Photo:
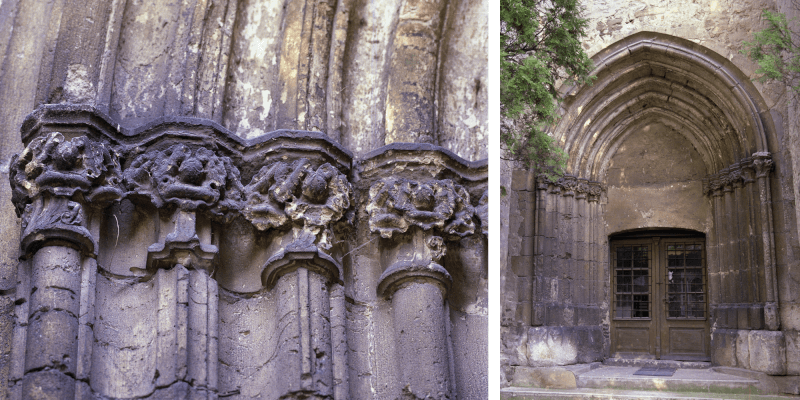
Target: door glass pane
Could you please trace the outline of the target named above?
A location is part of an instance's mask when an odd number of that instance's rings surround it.
[[[651,304],[650,254],[649,246],[632,245],[630,246],[617,246],[614,253],[615,261],[614,280],[613,284],[615,292],[614,317],[620,319],[650,318]]]
[[[703,263],[702,244],[696,243],[689,244],[668,244],[667,249],[667,268],[666,272],[667,290],[667,312],[669,318],[701,319],[706,317],[705,296],[705,287]]]

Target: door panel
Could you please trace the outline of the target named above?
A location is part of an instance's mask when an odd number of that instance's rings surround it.
[[[650,238],[612,241],[611,248],[612,324],[612,357],[650,357],[683,360],[708,360],[710,340],[707,318],[707,285],[703,239],[670,239],[662,241],[657,237]]]

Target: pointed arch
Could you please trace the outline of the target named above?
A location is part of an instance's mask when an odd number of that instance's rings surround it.
[[[702,156],[708,174],[713,174],[756,153],[767,151],[767,138],[774,126],[765,102],[755,87],[741,70],[716,52],[687,40],[660,33],[640,32],[614,43],[594,56],[596,80],[593,85],[576,86],[565,88],[565,100],[562,104],[562,118],[550,131],[569,156],[567,174],[602,182],[609,161],[622,137],[634,126],[654,120],[676,127],[696,148]]]

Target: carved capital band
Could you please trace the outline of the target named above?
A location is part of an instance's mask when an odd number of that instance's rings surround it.
[[[85,206],[103,206],[120,198],[122,192],[120,188],[120,167],[117,154],[111,147],[83,136],[67,140],[60,132],[52,132],[30,142],[21,154],[14,156],[10,166],[9,177],[17,216],[22,218],[23,233],[21,243],[22,254],[25,258],[48,241],[56,241],[68,243],[89,254],[94,254],[96,241],[85,227]]]
[[[456,184],[451,180],[433,180],[421,182],[400,178],[383,178],[371,186],[369,193],[369,202],[366,208],[369,218],[370,231],[379,233],[383,238],[391,238],[393,233],[404,233],[413,225],[425,230],[434,230],[450,237],[463,237],[474,233],[475,225],[473,221],[474,209],[470,202],[469,194],[464,187]]]
[[[773,167],[774,163],[769,152],[755,153],[751,156],[720,170],[718,173],[706,176],[703,180],[703,193],[707,196],[721,196],[726,192],[732,192],[735,188],[740,188],[755,181],[754,174],[756,178],[764,178],[768,176]]]
[[[606,187],[601,183],[582,178],[566,175],[556,180],[552,180],[546,174],[539,174],[537,177],[537,190],[546,190],[552,194],[559,194],[565,196],[573,196],[577,199],[586,199],[591,202],[595,202],[599,200],[600,196],[606,191]]]

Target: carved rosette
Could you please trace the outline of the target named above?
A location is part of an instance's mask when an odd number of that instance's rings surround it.
[[[85,253],[92,255],[96,252],[96,242],[85,225],[87,218],[85,206],[104,207],[121,197],[120,180],[120,168],[117,154],[110,146],[83,136],[66,140],[60,132],[53,132],[35,139],[23,151],[12,159],[9,172],[12,191],[12,201],[15,205],[17,216],[22,218],[23,231],[21,245],[23,257],[27,257],[47,242],[59,242],[75,246]]]
[[[473,218],[475,211],[470,202],[469,194],[465,188],[448,179],[420,182],[399,178],[384,178],[373,184],[369,192],[369,201],[366,210],[369,215],[370,230],[379,234],[384,238],[392,238],[393,234],[407,233],[411,228],[411,254],[403,257],[384,271],[378,285],[378,294],[392,294],[401,283],[412,278],[427,277],[439,282],[448,290],[452,279],[446,269],[437,262],[446,254],[445,239],[456,239],[475,233]]]
[[[308,260],[307,267],[333,280],[338,279],[341,274],[341,264],[331,256],[330,251],[333,246],[333,235],[331,224],[341,219],[350,207],[351,186],[344,174],[329,163],[325,163],[315,168],[308,159],[302,158],[290,163],[281,161],[261,168],[244,189],[244,205],[241,214],[259,230],[277,229],[282,230],[289,229],[288,233],[282,234],[280,250],[269,259],[262,275],[265,286],[272,287],[279,277],[294,268],[295,260]]]

